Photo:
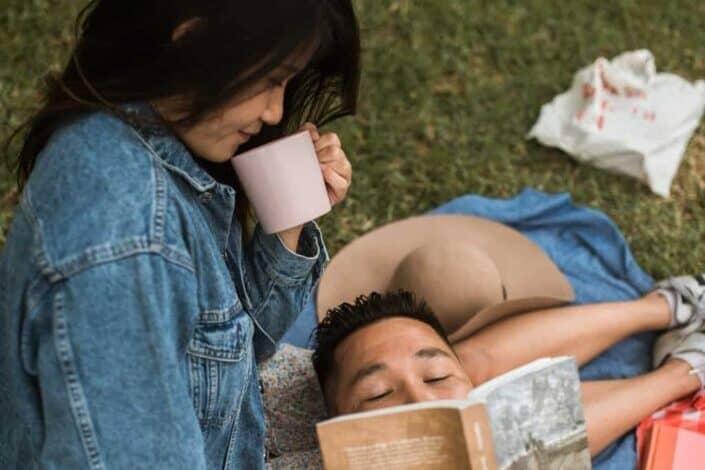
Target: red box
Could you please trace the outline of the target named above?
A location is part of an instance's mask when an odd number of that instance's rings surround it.
[[[682,428],[656,422],[651,429],[646,444],[642,470],[705,470],[705,434]]]

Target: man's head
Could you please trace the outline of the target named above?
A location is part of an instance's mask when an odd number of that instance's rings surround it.
[[[464,399],[472,388],[472,384],[454,352],[437,318],[424,302],[417,302],[410,292],[400,291],[388,294],[375,293],[357,298],[354,304],[345,303],[329,311],[316,332],[316,349],[313,356],[313,362],[331,415],[344,414],[409,403],[441,399]]]

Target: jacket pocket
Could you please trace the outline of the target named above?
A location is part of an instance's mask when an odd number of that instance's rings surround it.
[[[231,317],[222,321],[202,320],[197,324],[187,351],[191,394],[194,407],[203,430],[210,428],[221,428],[230,422],[237,413],[249,380],[250,365],[252,353],[252,320],[239,308]]]

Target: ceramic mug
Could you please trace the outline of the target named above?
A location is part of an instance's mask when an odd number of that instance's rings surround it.
[[[269,234],[277,233],[313,220],[330,211],[331,207],[323,176],[309,131],[304,130],[247,151],[232,158],[231,162],[265,232]]]

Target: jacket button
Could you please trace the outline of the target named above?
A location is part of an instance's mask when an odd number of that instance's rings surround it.
[[[212,200],[213,196],[212,192],[208,191],[201,193],[199,197],[202,202],[207,202],[211,200]]]

